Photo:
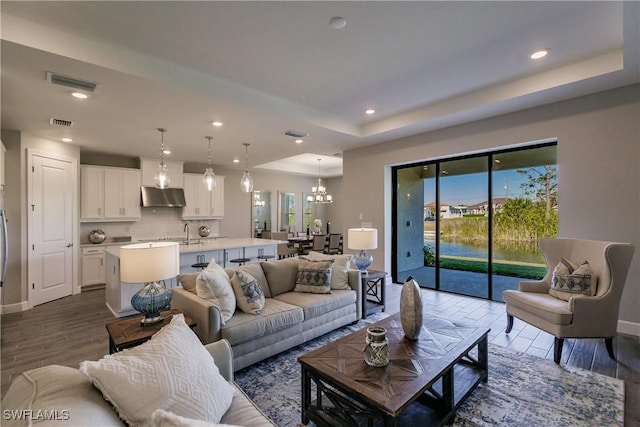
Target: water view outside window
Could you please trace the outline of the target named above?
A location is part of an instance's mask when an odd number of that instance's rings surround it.
[[[394,215],[396,226],[394,270],[395,280],[401,282],[411,275],[424,287],[502,301],[502,290],[517,288],[517,282],[523,279],[539,279],[546,273],[544,261],[537,248],[537,240],[542,237],[556,237],[558,230],[558,206],[556,144],[439,161],[395,169],[396,190]],[[422,227],[415,225],[420,207],[422,211]],[[418,245],[422,245],[422,260],[416,257]]]

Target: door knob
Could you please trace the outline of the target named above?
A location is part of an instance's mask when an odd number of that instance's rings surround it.
[[[73,243],[70,243],[65,246],[68,247],[68,248],[73,246]]]

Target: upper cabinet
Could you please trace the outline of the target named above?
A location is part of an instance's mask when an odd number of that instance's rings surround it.
[[[224,216],[224,176],[215,176],[216,184],[212,191],[208,191],[202,179],[204,175],[198,174],[187,174],[182,175],[184,176],[184,189],[186,205],[183,209],[182,218],[186,220],[190,219],[221,218]]]
[[[134,221],[140,219],[141,215],[140,200],[141,175],[140,170],[134,169],[81,165],[80,170],[81,180],[80,184],[81,188],[80,202],[81,206],[81,222],[110,221]]]
[[[140,158],[140,163],[142,174],[142,186],[146,186],[155,187],[154,176],[160,163],[159,159]],[[170,182],[169,183],[169,188],[183,188],[183,162],[165,160],[164,162],[167,167],[167,170]]]

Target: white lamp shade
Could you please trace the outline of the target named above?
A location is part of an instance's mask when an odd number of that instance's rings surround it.
[[[358,228],[356,229],[348,229],[348,248],[356,250],[362,250],[377,249],[377,229],[367,228]]]
[[[176,242],[151,242],[122,246],[120,249],[120,278],[122,282],[137,283],[145,283],[158,281],[174,277],[179,274],[179,244]]]

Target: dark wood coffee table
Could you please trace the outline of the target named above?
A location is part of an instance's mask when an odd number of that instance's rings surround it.
[[[416,342],[405,339],[398,313],[374,324],[386,328],[389,341],[390,364],[385,367],[377,368],[368,366],[364,361],[363,350],[365,345],[366,327],[299,357],[302,374],[302,423],[307,424],[311,420],[320,426],[403,425],[441,425],[450,421],[455,415],[456,409],[481,381],[487,382],[488,376],[487,335],[491,329],[428,316],[424,317],[422,334]],[[312,402],[312,381],[316,388],[315,399]]]

